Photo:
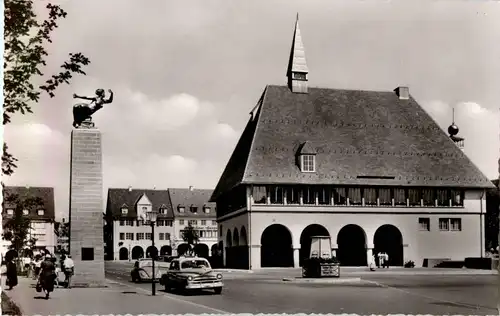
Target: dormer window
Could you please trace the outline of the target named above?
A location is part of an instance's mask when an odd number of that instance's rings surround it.
[[[207,206],[204,207],[204,212],[208,214],[209,213],[210,213],[211,208]]]
[[[14,214],[14,210],[12,209],[7,209],[7,214],[9,215],[13,215]]]
[[[164,208],[159,208],[159,214],[166,214],[166,209]]]
[[[30,212],[26,209],[23,210],[23,215],[28,215],[29,213]]]
[[[304,172],[315,172],[315,155],[308,154],[306,155],[301,155],[301,171]]]
[[[184,206],[180,206],[179,205],[178,210],[180,213],[184,213],[185,211],[185,207]]]
[[[43,209],[39,209],[37,212],[37,213],[39,216],[43,216],[44,214],[44,210]]]
[[[196,206],[191,206],[190,209],[192,213],[197,213],[198,207]]]
[[[127,215],[128,213],[128,208],[123,207],[122,209],[121,207],[121,214],[123,215]]]

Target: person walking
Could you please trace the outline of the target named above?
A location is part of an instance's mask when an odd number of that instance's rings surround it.
[[[378,261],[378,266],[380,269],[380,267],[384,268],[384,254],[383,252],[379,252],[378,255],[379,263]]]
[[[45,298],[48,299],[51,291],[52,293],[54,290],[55,270],[55,266],[52,260],[52,258],[50,254],[46,254],[45,256],[45,260],[42,262],[41,267],[39,282],[45,292],[46,295]]]
[[[6,285],[7,285],[9,290],[10,290],[18,284],[17,269],[15,261],[14,263],[14,258],[8,258],[11,259],[7,261],[6,266],[6,277],[7,275]]]
[[[65,258],[63,264],[64,268],[65,280],[65,287],[67,288],[71,288],[71,278],[74,274],[74,263],[72,259],[71,260],[71,255],[68,254]]]

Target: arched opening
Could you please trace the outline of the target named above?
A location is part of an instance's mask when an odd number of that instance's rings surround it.
[[[212,258],[213,257],[218,256],[218,246],[217,244],[213,244],[210,250]]]
[[[194,246],[194,251],[197,256],[207,258],[209,257],[209,249],[208,245],[201,243],[199,243]]]
[[[187,243],[184,243],[180,244],[177,248],[177,253],[180,257],[181,256],[187,253],[189,249],[189,245]]]
[[[240,244],[243,245],[248,245],[247,236],[247,234],[245,226],[242,226],[240,233]]]
[[[158,255],[158,250],[157,248],[153,246],[149,246],[146,250],[146,258],[152,258],[152,257],[156,258]]]
[[[311,243],[311,237],[316,236],[330,236],[329,232],[324,226],[317,224],[311,224],[304,229],[301,234],[300,241],[301,246],[300,249],[299,265],[302,266],[303,260],[309,257],[310,253]]]
[[[337,253],[337,257],[340,262],[342,266],[367,266],[366,240],[366,236],[364,231],[359,225],[350,224],[343,227],[338,234],[337,239],[338,248]]]
[[[377,261],[378,259],[377,254],[381,252],[387,253],[389,260],[389,265],[396,266],[403,266],[404,262],[403,243],[403,238],[401,233],[399,229],[392,225],[386,224],[379,227],[376,231],[374,237],[374,254]]]
[[[229,229],[227,230],[226,239],[226,248],[232,247],[232,237],[231,230]]]
[[[287,227],[279,224],[273,224],[265,229],[261,237],[261,267],[293,267],[293,247],[291,234]]]
[[[132,250],[132,259],[136,260],[144,257],[144,252],[143,248],[139,246],[134,246]]]
[[[239,245],[239,233],[237,228],[234,228],[233,235],[233,241],[232,246],[234,247],[238,247]]]
[[[120,247],[119,254],[119,260],[128,260],[128,255],[129,257],[128,250],[128,249],[124,247],[122,247],[121,249]]]
[[[163,256],[171,256],[172,254],[172,247],[167,245],[165,245],[160,248],[160,255]]]

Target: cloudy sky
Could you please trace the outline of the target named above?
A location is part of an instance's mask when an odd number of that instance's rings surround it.
[[[466,138],[466,153],[490,179],[498,176],[499,138],[500,68],[500,3],[495,1],[435,1],[413,0],[389,1],[315,0],[211,1],[123,0],[59,0],[68,15],[54,34],[46,74],[54,72],[69,52],[81,51],[92,60],[85,77],[77,77],[69,87],[62,88],[54,99],[43,98],[39,104],[33,105],[34,114],[15,117],[4,133],[12,151],[19,159],[17,173],[4,181],[10,185],[50,186],[55,188],[57,216],[68,216],[70,145],[73,93],[91,95],[97,87],[115,91],[115,101],[94,115],[94,121],[102,132],[104,188],[115,187],[155,188],[182,187],[214,188],[258,98],[267,84],[285,84],[285,76],[296,13],[300,13],[300,25],[310,73],[310,85],[321,87],[391,91],[399,85],[408,85],[413,96],[445,130],[451,122],[453,106],[461,135]]]

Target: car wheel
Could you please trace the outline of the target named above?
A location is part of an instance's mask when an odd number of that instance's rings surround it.
[[[214,288],[215,295],[216,294],[221,294],[222,290],[222,287],[216,287],[218,288]]]

